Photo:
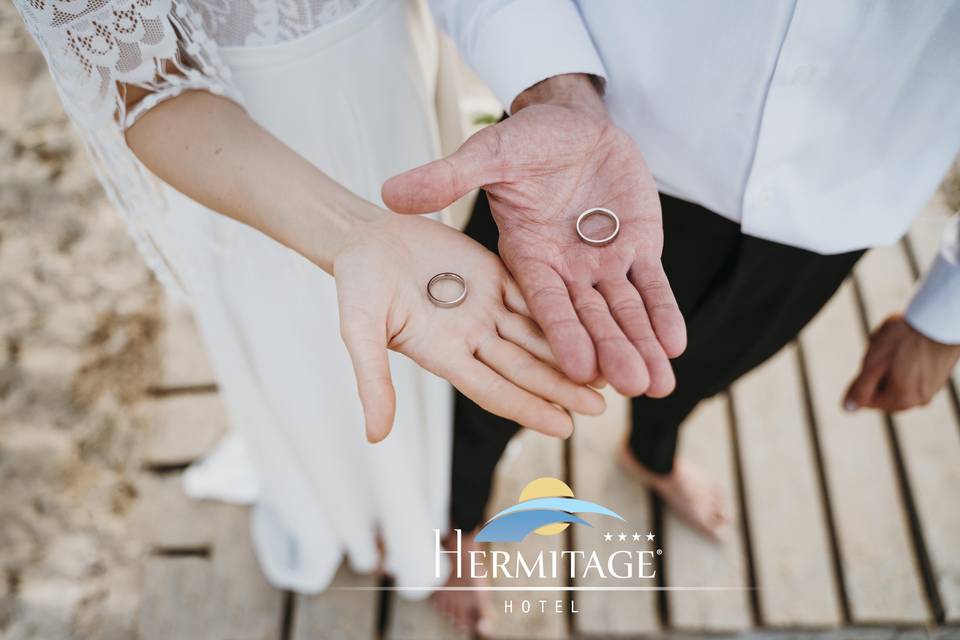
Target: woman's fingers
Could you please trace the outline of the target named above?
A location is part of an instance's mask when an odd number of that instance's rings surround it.
[[[542,361],[559,370],[559,366],[544,335],[535,322],[527,317],[507,311],[499,316],[496,321],[497,330],[500,336],[513,343]]]
[[[673,391],[675,384],[675,378],[667,356],[652,328],[644,302],[636,288],[624,277],[602,281],[596,286],[605,299],[616,321],[642,358],[649,372],[650,382],[646,395],[656,398],[664,397]]]
[[[632,345],[614,319],[606,301],[599,291],[587,284],[577,284],[570,287],[571,297],[578,316],[594,341],[601,373],[617,391],[624,395],[632,397],[644,394],[649,387],[650,379],[648,370],[636,348]]]
[[[600,394],[588,387],[575,384],[555,369],[542,362],[517,345],[497,337],[492,337],[483,343],[477,352],[477,356],[485,363],[509,381],[544,399],[561,406],[571,411],[589,415],[599,415],[605,408],[605,402]]]
[[[437,374],[446,378],[464,394],[484,409],[490,412],[516,422],[523,426],[550,436],[565,438],[571,435],[573,428],[572,420],[567,413],[544,400],[520,388],[468,353],[453,359],[448,370]]]
[[[531,313],[523,297],[519,287],[515,281],[511,278],[507,277],[504,282],[503,295],[505,306],[510,310],[514,312],[527,317],[531,317]]]
[[[357,382],[358,391],[365,417],[367,440],[374,443],[383,440],[390,432],[394,418],[396,400],[389,367],[386,339],[383,323],[377,323],[367,311],[341,305],[340,312],[341,336],[348,350],[353,366]]]

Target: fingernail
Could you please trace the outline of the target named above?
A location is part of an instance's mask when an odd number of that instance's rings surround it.
[[[854,412],[859,409],[859,405],[855,401],[851,400],[847,400],[844,404],[844,409],[849,412]]]

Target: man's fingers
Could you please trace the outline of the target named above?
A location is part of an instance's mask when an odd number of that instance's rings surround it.
[[[654,331],[664,351],[669,358],[674,358],[682,354],[686,347],[687,339],[685,323],[659,259],[635,262],[630,271],[630,278],[642,298]]]
[[[588,415],[600,415],[605,408],[605,402],[600,394],[588,387],[575,384],[559,372],[516,345],[498,337],[493,337],[483,343],[476,354],[482,361],[511,382],[550,402],[561,406],[571,411]]]
[[[589,285],[580,284],[570,287],[573,304],[580,319],[592,338],[595,345],[600,371],[613,387],[622,394],[629,396],[639,396],[646,392],[650,383],[649,373],[640,355],[629,341],[615,321],[601,293]]]
[[[653,330],[644,303],[635,287],[625,277],[601,281],[597,288],[606,300],[615,320],[643,359],[649,372],[650,382],[646,395],[656,398],[664,397],[673,391],[675,384],[674,373],[664,350]]]
[[[365,417],[367,439],[374,443],[383,440],[390,432],[394,418],[396,400],[389,367],[386,340],[383,327],[375,324],[365,312],[353,312],[341,308],[341,335],[350,355],[356,377],[358,390]]]
[[[851,384],[845,396],[844,407],[847,411],[854,411],[863,407],[874,407],[881,382],[888,370],[887,361],[870,357],[869,352],[864,360],[861,371]]]
[[[386,206],[395,212],[406,214],[420,214],[438,211],[448,206],[471,191],[495,180],[501,161],[497,153],[498,146],[494,140],[499,135],[490,126],[471,137],[455,152],[449,156],[412,169],[388,179],[382,186],[381,196]]]
[[[528,261],[516,266],[514,273],[533,318],[541,328],[563,372],[573,381],[582,384],[589,383],[597,377],[596,353],[589,334],[575,311],[565,283],[558,273],[543,263]]]
[[[449,369],[442,374],[466,396],[488,411],[550,436],[565,438],[571,436],[573,429],[572,419],[567,413],[544,400],[515,385],[470,354],[466,354],[461,358],[455,358]]]

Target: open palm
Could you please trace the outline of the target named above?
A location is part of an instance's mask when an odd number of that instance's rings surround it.
[[[659,260],[663,242],[658,190],[639,150],[626,133],[609,123],[565,106],[531,105],[508,119],[478,132],[451,156],[393,178],[384,185],[383,199],[395,212],[410,213],[438,210],[480,185],[486,190],[500,233],[499,247],[502,259],[516,279],[533,316],[543,330],[563,370],[575,381],[587,382],[600,373],[619,391],[629,395],[663,396],[673,390],[674,380],[668,359],[682,353],[686,342],[684,323]],[[619,236],[607,246],[595,247],[581,242],[574,227],[581,211],[602,206],[615,212],[622,221]]]
[[[366,421],[368,439],[378,442],[390,432],[396,403],[386,353],[388,348],[406,355],[426,369],[446,379],[483,408],[546,434],[565,437],[572,432],[571,418],[558,406],[581,413],[598,414],[605,408],[602,397],[593,390],[573,383],[549,364],[553,357],[544,337],[528,313],[515,283],[496,256],[468,237],[436,221],[418,217],[387,216],[355,233],[334,262],[342,335],[353,362]],[[443,309],[432,304],[425,293],[429,278],[446,271],[462,275],[468,284],[467,298],[457,307]]]

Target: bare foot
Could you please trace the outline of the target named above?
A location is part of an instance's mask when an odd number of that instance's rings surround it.
[[[448,591],[438,590],[431,597],[435,607],[455,626],[463,631],[478,632],[484,636],[492,618],[492,604],[488,591],[472,590],[454,590]],[[485,579],[474,579],[467,575],[457,578],[456,567],[452,565],[450,576],[443,587],[485,587],[490,583]],[[472,550],[482,550],[482,544],[475,541],[476,532],[462,535],[461,547],[465,573],[469,566],[468,552]],[[454,549],[457,542],[453,534],[444,543],[445,548]]]
[[[665,475],[654,473],[640,463],[625,444],[619,452],[619,462],[621,467],[659,495],[662,500],[679,516],[697,530],[716,540],[722,540],[725,534],[731,517],[724,492],[718,484],[706,477],[695,467],[678,458],[671,472]]]

